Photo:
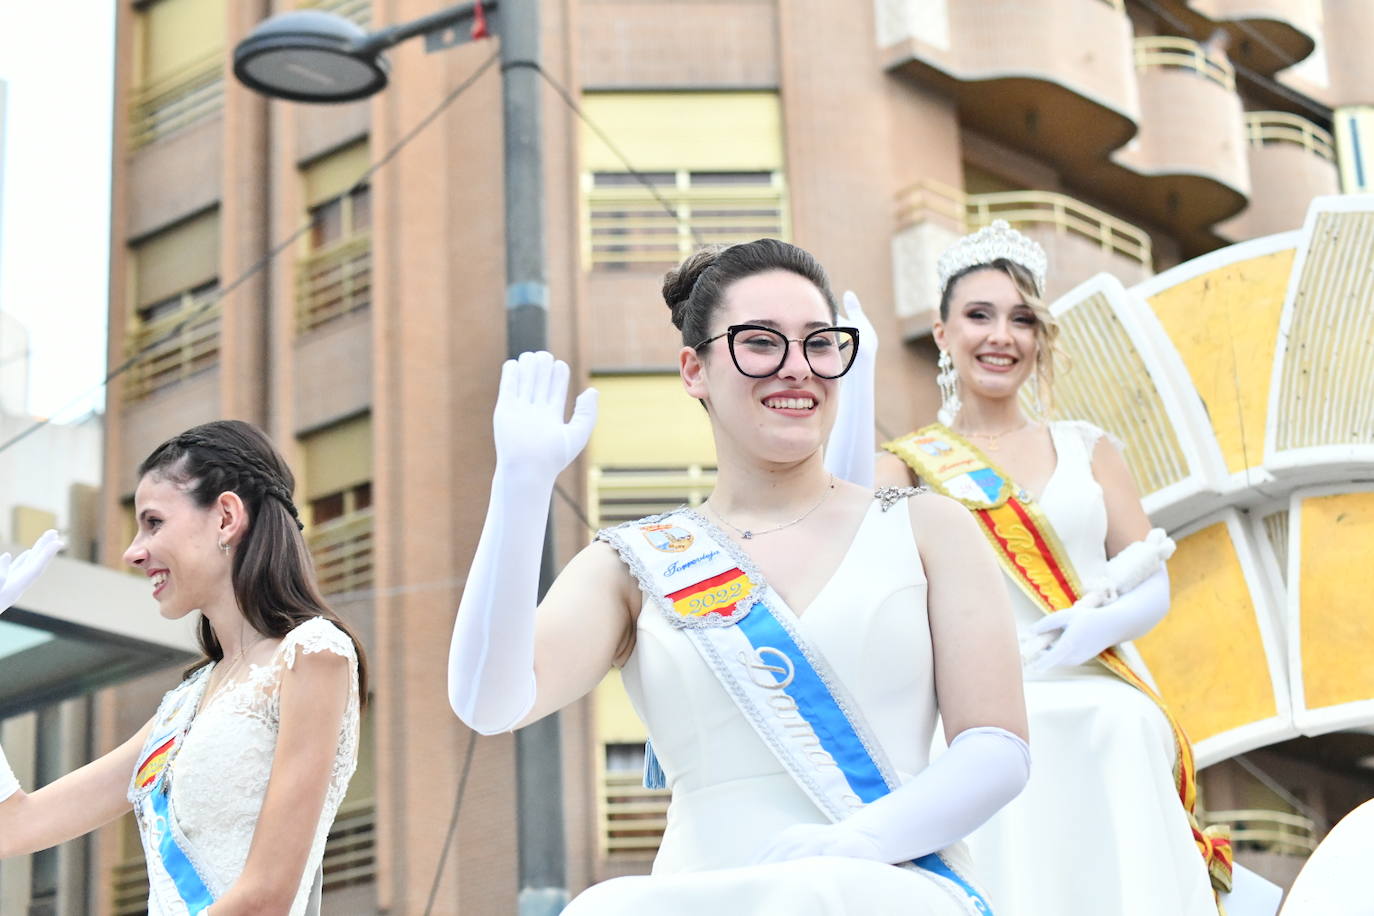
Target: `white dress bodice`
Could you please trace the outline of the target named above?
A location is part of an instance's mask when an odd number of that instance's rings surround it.
[[[1165,718],[1153,701],[1093,660],[1082,665],[1056,667],[1025,682],[1032,765],[1031,778],[1024,791],[967,839],[980,875],[991,894],[998,916],[1065,916],[1087,912],[1099,916],[1216,916],[1207,874],[1173,784],[1174,737]],[[1037,502],[1065,550],[1081,584],[1104,578],[1107,566],[1106,539],[1108,520],[1103,491],[1092,472],[1092,454],[1103,432],[1091,424],[1061,420],[1049,426],[1058,462]],[[1020,634],[1045,615],[1008,576],[1007,585]]]
[[[169,803],[179,827],[194,853],[195,864],[205,885],[218,897],[228,890],[244,868],[270,778],[280,719],[280,690],[283,673],[294,666],[299,653],[333,652],[350,660],[352,672],[349,696],[332,765],[328,787],[298,892],[289,913],[294,916],[306,913],[314,879],[322,860],[325,841],[356,765],[359,727],[357,657],[351,638],[331,622],[318,617],[302,623],[284,637],[267,665],[250,664],[247,676],[223,686],[197,714],[169,768]],[[158,715],[180,702],[198,703],[216,663],[209,664],[164,696]],[[150,916],[185,913],[184,905],[153,887],[149,903]],[[146,850],[151,839],[146,825],[140,824]]]
[[[622,672],[627,692],[648,729],[672,793],[667,827],[654,868],[655,875],[695,871],[751,863],[779,830],[796,823],[826,823],[825,816],[791,778],[743,716],[688,638],[670,625],[652,602],[646,600],[638,617],[636,646]],[[820,651],[861,711],[903,781],[926,768],[936,715],[930,632],[926,612],[926,581],[904,501],[885,513],[876,500],[869,508],[842,562],[797,621],[799,633]]]

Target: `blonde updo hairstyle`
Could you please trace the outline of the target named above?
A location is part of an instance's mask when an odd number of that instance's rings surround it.
[[[942,291],[939,311],[940,321],[948,321],[954,290],[964,277],[986,270],[1000,271],[1009,277],[1018,292],[1037,320],[1035,329],[1036,351],[1035,382],[1038,395],[1037,403],[1042,406],[1044,415],[1048,416],[1053,410],[1053,389],[1057,360],[1063,357],[1058,346],[1060,328],[1047,306],[1031,272],[1019,263],[1002,257],[988,263],[972,265],[952,275]]]

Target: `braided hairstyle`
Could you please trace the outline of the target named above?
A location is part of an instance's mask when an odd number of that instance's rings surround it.
[[[265,434],[252,424],[235,420],[221,420],[197,426],[162,443],[138,466],[138,478],[152,474],[180,486],[198,507],[209,508],[224,492],[235,492],[247,508],[248,526],[233,554],[231,580],[237,602],[249,624],[264,637],[280,638],[305,621],[315,617],[324,617],[348,634],[357,652],[360,697],[367,697],[367,667],[363,647],[352,629],[325,602],[316,583],[311,556],[301,533],[303,526],[292,498],[294,475]],[[187,677],[205,664],[223,659],[223,650],[207,618],[201,617],[198,628],[199,641],[206,657],[187,671]]]

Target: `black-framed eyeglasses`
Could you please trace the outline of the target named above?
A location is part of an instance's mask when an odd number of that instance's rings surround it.
[[[726,331],[702,341],[693,348],[697,350],[723,337],[727,339],[729,352],[738,371],[749,378],[765,378],[778,372],[785,363],[791,341],[801,344],[804,357],[812,372],[819,377],[829,379],[840,378],[851,368],[858,350],[859,330],[853,327],[826,327],[811,332],[801,338],[788,338],[778,329],[754,324],[729,325]]]

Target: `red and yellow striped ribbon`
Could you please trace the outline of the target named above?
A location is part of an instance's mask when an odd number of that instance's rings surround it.
[[[961,502],[973,512],[1005,571],[1041,611],[1051,613],[1073,606],[1083,591],[1070,562],[1051,525],[1036,505],[1018,500],[1012,491],[1011,478],[997,467],[976,447],[939,423],[886,443],[883,447],[904,460],[930,487]],[[1233,852],[1226,827],[1201,828],[1196,816],[1196,769],[1192,746],[1181,725],[1159,694],[1127,664],[1115,647],[1104,650],[1096,659],[1113,673],[1151,699],[1167,719],[1175,742],[1174,776],[1176,788],[1215,891],[1230,891],[1232,882]],[[949,486],[952,479],[983,469],[992,470],[1001,480],[999,491],[981,501],[965,492],[952,491]]]

